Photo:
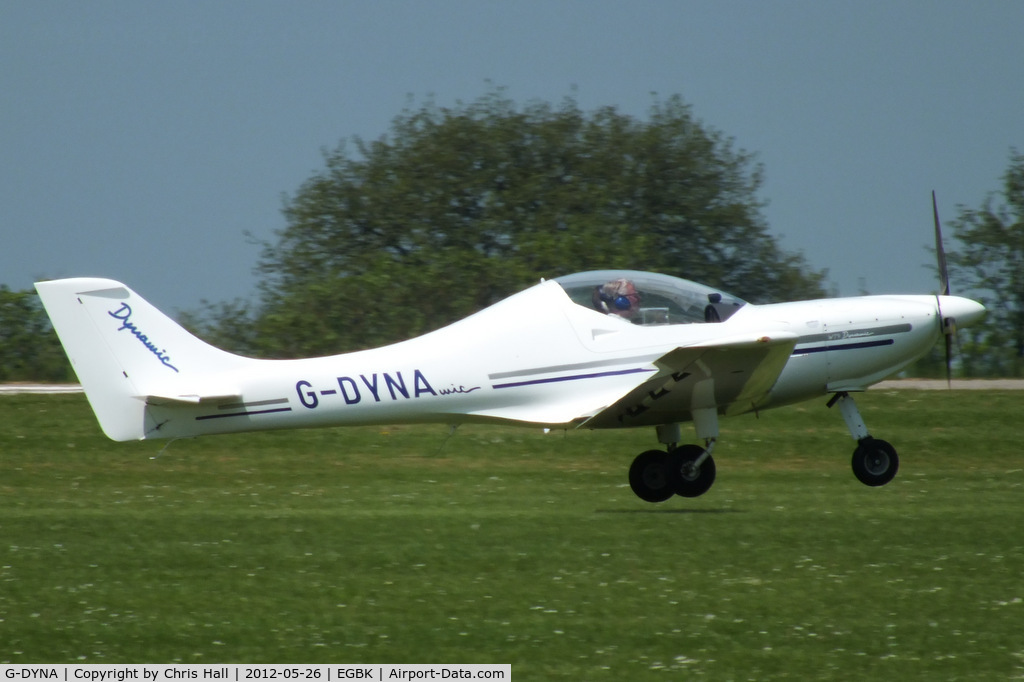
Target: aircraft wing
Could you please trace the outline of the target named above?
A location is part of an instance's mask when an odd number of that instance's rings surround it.
[[[715,408],[723,415],[739,414],[754,409],[771,389],[789,358],[799,336],[789,332],[774,332],[765,334],[725,338],[694,346],[679,347],[663,355],[653,363],[659,370],[628,392],[584,421],[580,428],[612,428],[663,424],[688,420],[693,409]]]

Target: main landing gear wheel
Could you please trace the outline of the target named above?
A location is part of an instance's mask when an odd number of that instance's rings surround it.
[[[696,461],[705,453],[704,448],[693,444],[681,446],[669,452],[667,458],[670,483],[675,493],[681,496],[690,498],[697,497],[707,492],[715,481],[716,473],[716,467],[714,461],[709,454],[699,466],[695,465]]]
[[[895,477],[899,466],[899,459],[894,447],[886,441],[868,436],[860,440],[852,458],[852,466],[855,476],[866,485],[875,487],[885,485]]]
[[[634,493],[643,500],[654,503],[665,501],[675,494],[675,490],[670,481],[668,465],[669,454],[659,450],[651,450],[642,453],[635,458],[629,470],[629,483]]]
[[[714,461],[709,454],[705,456],[705,450],[697,445],[685,445],[667,452],[659,450],[647,451],[636,457],[629,470],[629,482],[634,493],[643,500],[654,503],[665,501],[675,494],[690,498],[697,497],[705,493],[713,485],[716,475],[716,469]],[[695,464],[702,456],[703,460],[699,467]]]

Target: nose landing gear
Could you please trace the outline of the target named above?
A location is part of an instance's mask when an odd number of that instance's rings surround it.
[[[852,436],[857,440],[858,444],[852,456],[852,469],[857,479],[866,485],[874,487],[885,485],[896,476],[899,466],[899,459],[895,448],[886,441],[874,438],[868,433],[867,428],[852,397],[847,392],[838,392],[828,403],[828,408],[838,404],[843,417]]]

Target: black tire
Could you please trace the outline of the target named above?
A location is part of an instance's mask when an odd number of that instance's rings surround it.
[[[697,445],[682,445],[668,453],[668,466],[670,483],[675,493],[683,497],[693,498],[704,494],[710,489],[716,479],[716,466],[712,457],[708,456],[697,470],[692,464],[704,453],[704,449]]]
[[[891,444],[883,440],[868,437],[861,440],[853,454],[852,463],[853,471],[858,480],[866,485],[874,487],[885,485],[891,481],[898,472],[899,464],[899,459],[895,449]]]
[[[629,470],[629,483],[634,493],[643,500],[654,503],[662,502],[670,498],[674,493],[674,489],[670,483],[667,466],[668,453],[658,450],[651,450],[642,453],[635,458]]]

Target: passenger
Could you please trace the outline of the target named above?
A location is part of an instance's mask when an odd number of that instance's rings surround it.
[[[632,321],[638,315],[640,300],[640,296],[631,280],[620,278],[595,288],[593,295],[593,304],[598,311]]]

